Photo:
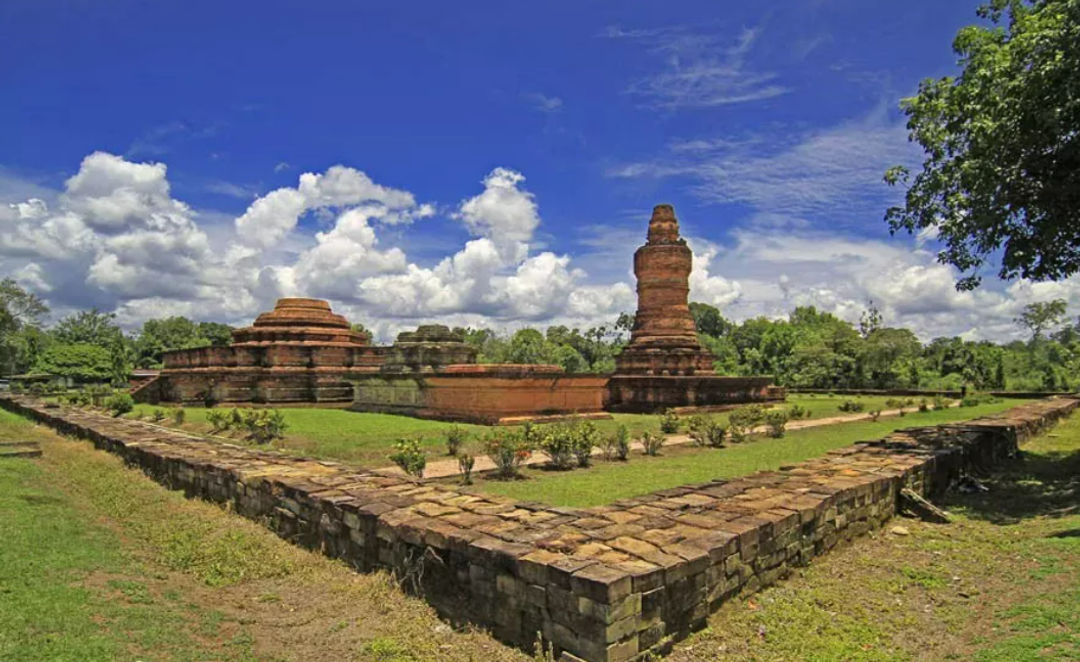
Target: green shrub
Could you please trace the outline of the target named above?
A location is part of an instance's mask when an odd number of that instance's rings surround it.
[[[11,384],[10,388],[10,392],[14,395],[20,395],[24,394],[25,390],[21,383],[16,382]]]
[[[694,416],[689,420],[688,424],[689,436],[697,446],[718,448],[722,447],[728,429],[711,417],[701,416]]]
[[[247,411],[242,417],[242,426],[248,433],[248,438],[258,444],[267,444],[275,440],[284,438],[284,432],[287,426],[283,413],[275,409],[271,410],[264,409],[256,410],[252,409]]]
[[[217,409],[211,409],[207,412],[206,419],[208,424],[210,424],[212,433],[216,433],[227,429],[228,425],[227,415],[224,411]]]
[[[484,443],[485,452],[496,466],[495,473],[497,477],[507,479],[517,477],[521,466],[530,456],[532,451],[531,445],[526,439],[527,433],[536,434],[529,431],[517,432],[502,430],[498,430],[489,434]]]
[[[28,391],[29,395],[36,397],[42,397],[46,392],[46,387],[43,383],[39,382],[34,382],[29,386]]]
[[[649,431],[644,431],[640,438],[643,447],[643,451],[646,455],[653,456],[659,455],[661,449],[666,441],[666,437],[661,434],[656,434]]]
[[[130,412],[134,409],[134,401],[131,395],[125,392],[118,392],[109,397],[105,404],[106,408],[111,412],[114,418]]]
[[[810,410],[798,404],[793,404],[788,411],[789,416],[791,420],[797,420],[810,417]]]
[[[770,437],[776,438],[780,438],[784,436],[786,429],[786,425],[788,422],[788,413],[780,409],[776,409],[765,412],[764,417],[765,422],[769,429],[768,433]]]
[[[457,456],[467,438],[467,434],[464,428],[456,425],[449,428],[446,432],[445,439],[447,450],[447,454],[451,456]]]
[[[842,412],[853,413],[862,412],[864,409],[864,403],[854,400],[844,400],[837,408]]]
[[[971,407],[978,406],[981,402],[979,397],[974,395],[969,395],[964,397],[961,401],[960,406],[963,407]]]
[[[573,443],[573,453],[580,467],[586,467],[590,464],[592,456],[592,452],[599,439],[599,432],[593,422],[587,420],[571,427]]]
[[[475,462],[475,458],[471,455],[466,453],[461,453],[459,448],[459,452],[457,455],[459,473],[462,475],[462,484],[467,485],[472,485],[472,473]]]
[[[395,452],[388,457],[407,474],[422,479],[426,463],[426,456],[421,448],[419,439],[400,439],[394,444]]]
[[[166,414],[164,410],[157,408],[152,413],[152,420],[155,422],[161,422],[166,418]]]
[[[872,422],[877,422],[882,412],[881,409],[870,410],[869,415]]]
[[[935,395],[933,401],[933,410],[942,410],[947,408],[948,404],[947,400],[941,395]]]
[[[925,412],[929,411],[929,405],[926,399],[922,398],[918,405],[918,410],[921,412]]]
[[[229,413],[227,420],[227,425],[226,429],[241,429],[245,427],[247,422],[246,416],[250,418],[254,416],[256,411],[252,409],[245,410],[245,412],[241,412],[239,408],[234,407]]]
[[[562,424],[553,424],[543,428],[538,444],[539,450],[548,457],[549,462],[552,467],[559,470],[565,470],[573,467],[575,451],[575,441],[574,436],[569,426]]]
[[[623,461],[629,459],[630,443],[630,437],[628,429],[625,425],[619,425],[615,432],[605,437],[601,445],[606,460],[617,459]]]
[[[761,422],[764,416],[764,408],[760,405],[749,405],[733,410],[729,416],[729,425],[730,437],[733,442],[741,442],[745,440],[757,424]]]
[[[680,427],[680,420],[678,414],[671,409],[668,409],[663,412],[660,417],[660,431],[666,434],[673,434],[678,432]]]
[[[186,419],[186,411],[182,408],[178,408],[174,410],[172,418],[175,425],[179,426],[183,425]]]

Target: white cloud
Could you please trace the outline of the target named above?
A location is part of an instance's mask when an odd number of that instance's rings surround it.
[[[650,51],[663,59],[665,66],[663,70],[634,81],[627,89],[628,93],[642,99],[646,105],[668,110],[722,106],[768,99],[788,93],[789,88],[777,83],[775,73],[756,71],[747,64],[747,59],[761,30],[745,28],[733,39],[693,31],[680,27],[649,30],[624,30],[618,27],[610,27],[601,34],[608,38],[627,39],[648,46]]]
[[[531,104],[534,109],[544,113],[556,113],[561,111],[563,107],[563,100],[556,96],[550,96],[537,92],[524,94],[523,98]]]
[[[516,262],[522,260],[540,220],[537,204],[532,193],[518,187],[525,179],[523,175],[516,171],[500,167],[493,170],[483,181],[485,188],[483,192],[462,202],[459,209],[459,216],[474,235],[491,239],[505,262]]]

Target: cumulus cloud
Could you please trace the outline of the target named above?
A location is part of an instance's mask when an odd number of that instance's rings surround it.
[[[385,210],[382,217],[387,223],[406,222],[418,217],[430,216],[434,211],[430,205],[418,205],[410,192],[375,184],[365,172],[336,164],[322,174],[302,173],[295,188],[279,188],[255,200],[235,222],[238,234],[245,243],[266,248],[275,244],[296,227],[301,216],[310,211],[361,205],[376,205]]]
[[[282,295],[329,297],[334,305],[389,334],[428,319],[505,326],[525,320],[596,324],[632,306],[632,293],[623,282],[612,287],[589,284],[586,272],[571,265],[571,257],[550,252],[530,253],[530,243],[540,222],[539,208],[521,173],[497,167],[484,178],[482,191],[463,200],[450,215],[475,237],[431,267],[410,260],[403,245],[385,244],[380,229],[436,214],[433,204],[418,204],[412,193],[376,183],[361,170],[334,165],[322,173],[303,173],[294,187],[279,188],[255,199],[240,217],[197,211],[171,196],[165,164],[132,162],[100,151],[88,156],[61,191],[0,206],[0,276],[11,275],[47,298],[58,312],[91,305],[116,312],[121,323],[132,327],[149,317],[178,314],[243,324]],[[301,217],[315,211],[329,228],[314,232],[298,225]]]
[[[527,251],[529,242],[540,221],[538,210],[533,194],[520,188],[526,177],[517,171],[499,167],[494,169],[483,181],[484,192],[462,202],[459,209],[459,216],[473,235],[489,238],[498,250],[503,259],[508,262],[519,261]]]

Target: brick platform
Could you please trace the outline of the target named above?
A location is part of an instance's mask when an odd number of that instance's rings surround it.
[[[989,465],[1015,455],[1018,444],[1077,408],[1077,399],[1046,400],[1021,406],[999,415],[953,425],[900,431],[883,440],[858,444],[807,462],[738,479],[679,487],[590,509],[558,508],[477,494],[441,485],[425,484],[344,465],[208,441],[141,423],[15,398],[0,398],[0,405],[115,453],[163,484],[212,501],[230,504],[237,512],[260,521],[286,539],[347,561],[359,570],[391,568],[407,587],[417,588],[448,620],[479,623],[510,644],[531,648],[539,631],[565,659],[620,662],[666,651],[672,642],[703,626],[710,611],[737,594],[757,591],[840,543],[879,527],[895,513],[899,489],[907,486],[926,496],[941,492],[965,467]]]

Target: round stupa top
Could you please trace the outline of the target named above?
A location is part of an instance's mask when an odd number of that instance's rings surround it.
[[[352,330],[346,318],[333,312],[327,301],[307,298],[282,298],[277,301],[273,310],[259,315],[252,326],[235,330],[234,342],[238,344],[270,344],[283,342],[313,344],[366,344],[366,338]]]
[[[678,222],[672,205],[668,204],[655,205],[649,224],[647,243],[651,244],[664,243],[675,243],[679,241],[679,231]]]

